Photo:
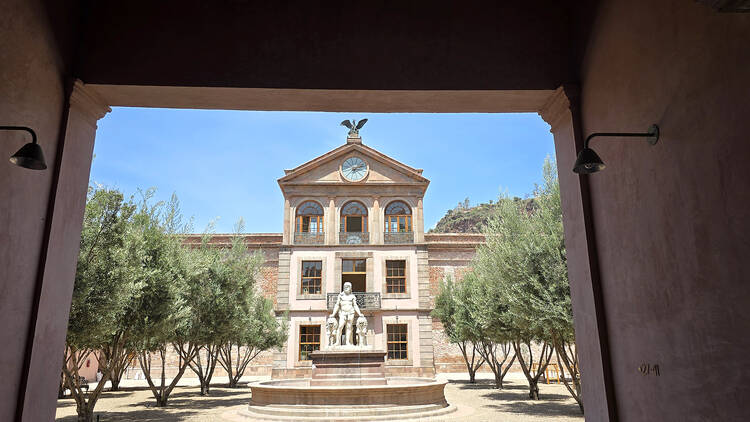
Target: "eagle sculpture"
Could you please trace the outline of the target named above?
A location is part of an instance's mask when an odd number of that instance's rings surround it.
[[[358,122],[352,119],[353,120],[345,120],[341,122],[341,125],[350,129],[348,133],[350,135],[358,135],[360,129],[364,126],[368,119],[363,119]]]

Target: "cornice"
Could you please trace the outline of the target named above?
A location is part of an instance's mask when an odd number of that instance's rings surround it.
[[[83,112],[83,115],[88,118],[89,123],[96,126],[96,122],[112,110],[107,103],[95,90],[88,87],[80,80],[76,80],[74,84],[73,90],[70,96],[70,102],[71,108],[75,108]]]
[[[363,144],[356,144],[350,143],[336,148],[326,153],[290,170],[284,170],[286,175],[277,180],[280,186],[294,184],[290,180],[315,168],[323,164],[355,151],[361,153],[366,156],[394,169],[416,180],[420,183],[429,184],[429,180],[422,176],[423,170],[414,168],[400,162],[374,149]]]
[[[558,126],[563,120],[566,115],[577,103],[578,91],[574,86],[568,85],[564,85],[555,90],[538,112],[542,119],[550,125],[550,131],[554,132]]]

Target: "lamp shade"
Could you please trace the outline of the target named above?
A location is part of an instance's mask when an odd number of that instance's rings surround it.
[[[584,148],[579,152],[574,166],[573,171],[579,174],[591,174],[602,170],[606,167],[601,158],[596,153],[595,151],[589,148]]]
[[[21,167],[36,170],[45,170],[47,167],[41,147],[36,143],[28,143],[21,148],[10,158],[10,162]]]

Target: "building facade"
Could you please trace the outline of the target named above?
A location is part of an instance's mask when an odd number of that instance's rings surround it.
[[[284,196],[284,225],[277,261],[278,274],[275,295],[276,312],[289,314],[289,331],[286,346],[274,354],[272,376],[281,378],[310,376],[310,351],[328,348],[324,325],[344,284],[350,282],[361,310],[368,319],[368,346],[387,351],[386,362],[390,374],[431,375],[435,374],[435,325],[430,314],[438,283],[445,275],[459,273],[468,265],[480,236],[446,235],[431,236],[424,233],[423,198],[429,183],[422,171],[399,162],[363,144],[358,134],[350,134],[345,145],[290,170],[278,182]],[[430,250],[435,252],[431,265]]]

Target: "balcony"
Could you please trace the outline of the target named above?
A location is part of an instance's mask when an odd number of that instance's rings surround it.
[[[339,244],[369,244],[369,233],[365,232],[340,232],[339,237]]]
[[[414,243],[414,232],[384,232],[383,239],[385,244],[399,244]]]
[[[359,309],[364,312],[364,311],[381,310],[381,294],[377,292],[354,292]],[[327,293],[327,307],[329,311],[332,311],[337,299],[339,293]]]
[[[294,244],[305,245],[320,244],[324,244],[325,240],[325,233],[316,233],[296,232],[294,235]]]

